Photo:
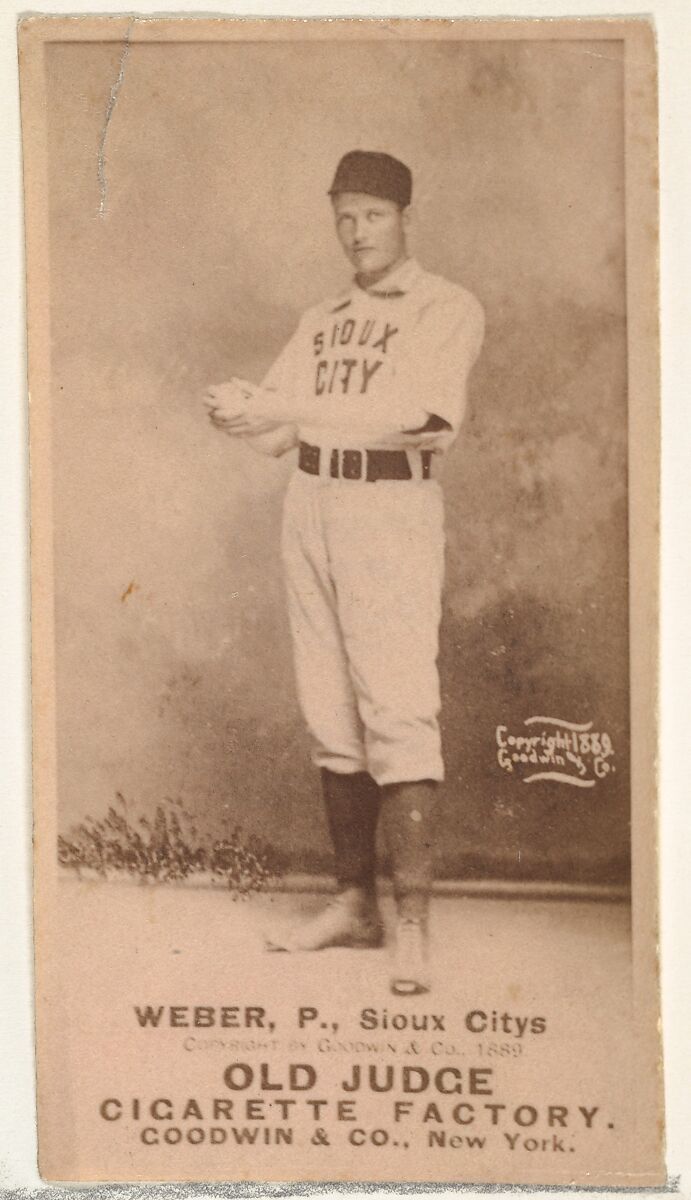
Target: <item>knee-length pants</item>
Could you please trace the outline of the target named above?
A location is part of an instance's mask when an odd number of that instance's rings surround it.
[[[439,725],[440,698],[437,659],[444,562],[443,498],[437,480],[330,480],[297,470],[290,481],[285,502],[282,547],[299,701],[312,738],[314,763],[339,774],[368,771],[379,784],[443,778]]]

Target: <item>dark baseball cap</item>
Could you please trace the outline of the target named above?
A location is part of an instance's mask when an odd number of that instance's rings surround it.
[[[334,178],[328,194],[332,196],[341,192],[363,193],[390,200],[404,208],[410,204],[412,193],[412,175],[410,170],[405,164],[388,154],[377,152],[354,150],[344,155],[338,164]]]

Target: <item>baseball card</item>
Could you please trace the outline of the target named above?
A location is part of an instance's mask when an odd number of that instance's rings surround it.
[[[19,32],[26,230],[31,468],[36,1010],[40,1174],[49,1181],[450,1183],[654,1187],[666,1183],[657,958],[657,613],[658,511],[657,82],[654,25],[640,19],[506,20],[149,18],[25,17]]]

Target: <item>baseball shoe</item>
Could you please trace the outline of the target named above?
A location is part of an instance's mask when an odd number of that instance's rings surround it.
[[[351,894],[343,893],[335,896],[319,914],[285,936],[266,936],[265,948],[270,951],[314,951],[332,947],[377,948],[383,944],[384,936],[383,924],[375,902],[370,902],[364,905],[361,899],[355,903]]]
[[[392,993],[399,995],[414,995],[429,991],[431,984],[429,972],[427,934],[424,922],[420,919],[409,917],[399,917],[396,928],[396,937],[394,961],[390,979]]]

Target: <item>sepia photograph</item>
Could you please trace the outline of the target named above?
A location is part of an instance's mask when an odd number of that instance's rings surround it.
[[[648,21],[251,20],[119,17],[26,17],[20,25],[31,406],[36,986],[40,1173],[48,1180],[203,1180],[653,1184],[665,1181],[656,945],[656,706],[658,422],[656,59]]]

